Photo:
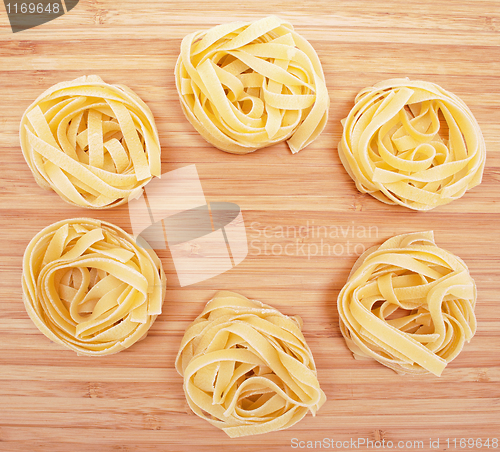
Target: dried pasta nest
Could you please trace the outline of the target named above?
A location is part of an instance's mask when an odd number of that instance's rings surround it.
[[[198,31],[183,38],[175,72],[177,88],[185,115],[198,132],[211,144],[224,151],[237,154],[244,154],[286,140],[292,153],[296,153],[316,139],[325,126],[328,115],[329,98],[320,61],[315,51],[308,41],[295,32],[292,25],[272,16],[250,23],[236,22],[219,25],[207,31]]]
[[[432,82],[412,81],[406,78],[384,81],[360,91],[356,97],[354,107],[343,121],[343,134],[337,150],[342,162],[360,192],[367,193],[386,204],[397,204],[416,210],[429,210],[453,201],[481,182],[485,161],[485,142],[478,124],[471,111],[461,99]]]
[[[31,240],[24,254],[22,283],[24,304],[30,317],[40,331],[51,340],[75,351],[80,355],[98,356],[116,353],[129,347],[144,337],[161,311],[166,289],[166,279],[159,259],[151,249],[139,246],[131,236],[121,229],[107,222],[85,218],[76,218],[55,223],[42,230]]]
[[[368,250],[359,258],[338,298],[341,331],[348,347],[353,353],[355,358],[371,358],[399,373],[421,374],[432,373],[439,376],[449,362],[456,358],[464,346],[475,334],[476,322],[474,311],[476,300],[476,286],[464,262],[459,258],[435,245],[433,233],[429,231],[396,236]]]
[[[184,335],[176,361],[176,368],[184,378],[184,390],[189,405],[194,413],[222,430],[231,437],[236,437],[264,433],[287,428],[299,421],[310,411],[314,415],[326,399],[318,383],[313,356],[302,334],[300,318],[286,316],[270,306],[228,291],[221,291],[208,303],[203,311],[189,327]]]
[[[153,115],[145,103],[127,86],[106,84],[100,77],[93,75],[80,77],[72,81],[59,83],[50,88],[42,94],[28,107],[21,120],[20,139],[23,154],[38,184],[43,188],[57,192],[65,202],[78,206],[97,209],[109,208],[125,203],[130,199],[140,196],[142,189],[153,177],[161,174],[160,148],[159,139]]]

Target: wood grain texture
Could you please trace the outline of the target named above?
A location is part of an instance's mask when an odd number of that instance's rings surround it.
[[[429,450],[429,439],[442,438],[438,450],[446,450],[445,438],[490,438],[500,436],[500,274],[499,270],[500,170],[500,1],[418,1],[322,1],[132,1],[82,0],[69,14],[31,30],[12,34],[4,9],[0,5],[0,144],[2,156],[0,180],[0,451],[139,451],[290,451],[292,437],[302,441],[366,439],[393,441],[425,441],[421,450]],[[110,83],[124,83],[137,92],[153,110],[161,138],[163,172],[195,162],[208,200],[237,202],[242,208],[251,249],[245,262],[221,276],[181,289],[168,251],[160,253],[169,281],[164,310],[145,340],[116,355],[94,359],[79,356],[47,340],[27,317],[21,298],[21,260],[25,247],[36,232],[56,220],[87,215],[112,222],[130,231],[126,206],[98,213],[66,205],[56,194],[39,189],[23,159],[18,140],[18,125],[25,108],[45,89],[58,82],[94,72]],[[322,61],[331,98],[330,119],[320,139],[295,156],[282,144],[241,157],[220,152],[204,142],[182,115],[175,88],[173,70],[183,35],[230,20],[254,20],[270,13],[289,20],[314,45]],[[231,289],[303,318],[305,335],[317,361],[320,383],[329,400],[314,419],[310,415],[290,430],[234,440],[189,412],[182,390],[182,380],[173,365],[183,332],[217,289]],[[434,229],[438,245],[458,254],[467,263],[480,291],[477,306],[478,332],[459,357],[449,365],[442,376],[401,377],[375,362],[354,361],[339,332],[336,298],[357,256],[361,250],[398,233]],[[340,120],[348,114],[357,91],[382,79],[403,76],[432,81],[460,96],[470,106],[483,131],[488,151],[483,183],[456,202],[427,213],[387,206],[358,192],[341,165],[336,149],[341,133]],[[318,245],[322,255],[306,255]]]

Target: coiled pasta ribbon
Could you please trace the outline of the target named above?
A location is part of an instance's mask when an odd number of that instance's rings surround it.
[[[461,99],[433,83],[410,80],[406,78],[384,81],[360,91],[356,97],[354,107],[342,122],[344,129],[338,152],[344,166],[361,193],[368,193],[386,204],[397,204],[416,210],[429,210],[458,198],[481,182],[485,161],[485,142],[478,124],[471,111]]]
[[[26,310],[38,329],[51,340],[75,351],[80,355],[98,356],[116,353],[129,347],[145,336],[161,310],[166,290],[166,279],[160,262],[153,250],[139,247],[131,236],[121,229],[107,222],[85,218],[78,218],[58,222],[43,229],[31,240],[24,254],[22,283]]]
[[[198,31],[183,38],[175,72],[177,88],[185,115],[198,132],[211,144],[224,151],[237,154],[244,154],[286,140],[291,151],[296,153],[316,139],[325,126],[328,115],[329,98],[320,61],[315,51],[308,41],[295,32],[292,25],[274,16],[270,16],[252,23],[236,22],[219,25],[207,31]]]
[[[72,81],[59,83],[47,90],[28,107],[21,120],[20,138],[23,154],[37,182],[42,188],[55,190],[67,203],[83,207],[99,209],[117,206],[141,195],[142,187],[154,177],[161,175],[160,146],[156,126],[150,109],[135,93],[125,86],[106,84],[99,76],[82,76]]]
[[[314,361],[310,350],[302,334],[300,318],[284,316],[276,309],[232,292],[221,291],[208,303],[203,311],[189,327],[184,335],[176,361],[176,368],[184,378],[184,390],[189,405],[194,413],[222,430],[231,437],[236,437],[264,433],[287,428],[300,421],[310,410],[314,416],[326,399],[318,383]]]
[[[459,258],[435,245],[432,231],[401,235],[391,238],[378,247],[370,248],[359,258],[338,298],[341,331],[355,358],[372,358],[397,372],[414,374],[430,372],[439,376],[447,364],[455,358],[475,333],[476,325],[474,310],[476,299],[476,285],[463,261]]]

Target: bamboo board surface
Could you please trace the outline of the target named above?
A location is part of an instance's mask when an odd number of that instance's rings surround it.
[[[0,452],[35,451],[265,451],[291,450],[293,438],[302,441],[367,439],[393,441],[424,441],[419,450],[430,450],[429,439],[441,439],[437,450],[460,450],[460,445],[447,447],[446,438],[500,438],[500,273],[499,269],[500,95],[500,1],[275,1],[126,1],[82,0],[69,14],[36,28],[13,35],[4,10],[0,5],[0,148],[1,152],[0,199]],[[145,340],[116,355],[100,358],[81,357],[47,340],[27,317],[21,298],[21,257],[28,242],[41,228],[64,218],[88,216],[110,221],[130,231],[127,206],[105,211],[90,211],[66,205],[56,194],[39,189],[23,159],[18,141],[18,126],[23,111],[43,90],[58,82],[96,73],[108,82],[127,84],[145,100],[156,118],[162,146],[162,173],[195,162],[207,200],[235,202],[242,207],[250,247],[248,257],[230,272],[181,289],[169,252],[159,252],[169,281],[164,309]],[[230,155],[209,146],[194,130],[181,113],[172,73],[183,35],[231,20],[254,20],[270,13],[289,20],[316,49],[322,62],[331,98],[329,123],[318,140],[295,156],[282,144],[244,156]],[[182,380],[173,367],[183,331],[218,289],[230,289],[272,305],[284,313],[302,316],[305,335],[316,359],[320,383],[329,400],[314,419],[309,415],[290,430],[233,440],[189,411],[182,389]],[[396,234],[434,229],[438,245],[464,258],[478,286],[478,333],[439,378],[433,376],[401,377],[375,362],[353,360],[338,329],[336,298],[357,256],[364,249]],[[488,151],[483,183],[456,202],[427,213],[386,205],[358,192],[341,165],[336,149],[341,133],[340,120],[348,114],[357,91],[378,81],[403,76],[435,82],[461,97],[470,106],[483,131]],[[315,250],[323,245],[322,255],[307,256],[307,249]]]

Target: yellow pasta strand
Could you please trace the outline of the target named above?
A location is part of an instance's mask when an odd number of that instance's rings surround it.
[[[264,433],[288,428],[303,418],[309,410],[314,415],[327,399],[318,384],[313,356],[301,332],[302,323],[299,317],[287,317],[272,307],[229,291],[219,291],[185,332],[176,361],[176,369],[184,378],[184,391],[189,405],[195,414],[221,429],[231,437],[237,437]]]
[[[356,97],[354,107],[342,122],[344,129],[338,152],[344,166],[361,193],[368,193],[386,204],[397,204],[416,210],[429,210],[457,199],[481,182],[486,157],[485,142],[478,124],[471,111],[461,99],[432,82],[414,81],[405,78],[387,80],[360,91]]]
[[[55,223],[42,230],[31,240],[24,254],[22,283],[24,304],[29,315],[39,330],[50,339],[75,351],[80,355],[98,356],[116,353],[129,347],[145,336],[161,310],[166,290],[166,278],[157,255],[151,249],[139,247],[133,238],[123,230],[107,222],[85,218],[76,218]]]
[[[45,91],[28,108],[21,119],[20,138],[23,154],[37,182],[42,188],[55,190],[67,203],[87,208],[102,209],[117,206],[140,195],[143,187],[155,176],[160,177],[161,167],[159,139],[154,119],[149,108],[135,93],[125,86],[107,84],[99,76],[82,76],[72,81],[59,83]]]
[[[474,311],[476,300],[476,286],[464,262],[459,258],[435,245],[432,231],[399,235],[387,240],[380,246],[371,247],[359,258],[352,270],[348,281],[338,296],[338,307],[341,331],[355,358],[372,358],[401,374],[432,373],[439,376],[449,362],[459,354],[465,342],[469,342],[476,330],[476,321]]]
[[[328,116],[329,98],[320,61],[313,47],[293,29],[292,25],[274,16],[270,16],[251,23],[237,22],[220,25],[209,30],[192,33],[183,39],[175,71],[176,84],[184,113],[193,126],[209,143],[224,151],[237,154],[244,154],[286,140],[292,153],[298,152],[316,139],[325,126]]]

